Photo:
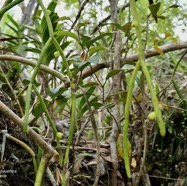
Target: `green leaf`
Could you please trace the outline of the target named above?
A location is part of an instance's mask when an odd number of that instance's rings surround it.
[[[44,64],[48,66],[51,61],[54,57],[54,53],[56,50],[56,49],[53,43],[52,42],[49,48],[48,48],[45,57],[46,55],[46,64]],[[61,46],[60,44],[62,50],[63,50],[72,42],[66,41],[68,42],[64,42]],[[57,38],[57,41],[60,43],[62,39],[61,35],[60,38]]]
[[[46,20],[45,21],[45,16],[44,18],[44,22],[42,19],[43,23],[42,25],[41,23],[42,38],[43,43],[45,44],[49,38],[49,32]],[[51,22],[53,27],[53,31],[54,29],[55,31],[57,24],[56,20],[60,17],[57,15],[57,13],[52,12],[50,15]]]
[[[77,24],[77,28],[86,27],[88,24],[88,22],[82,22],[84,23],[79,23]]]
[[[49,90],[47,92],[49,96],[53,99],[59,96],[67,90],[68,89],[61,86],[54,88],[47,89]]]
[[[129,70],[133,70],[135,68],[134,65],[126,64],[120,69]]]
[[[167,17],[164,16],[158,16],[156,17],[163,20]]]
[[[85,46],[86,46],[89,40],[91,40],[91,37],[90,37],[86,35],[85,35],[81,38],[82,42],[82,45]]]
[[[62,36],[67,36],[72,38],[76,40],[77,42],[78,40],[78,36],[75,34],[69,31],[58,31],[54,32],[55,35]]]
[[[121,72],[123,70],[113,70],[111,71],[110,71],[106,77],[106,81],[111,77]]]
[[[113,103],[108,103],[104,105],[99,109],[105,110],[103,109],[110,109],[114,107],[116,105]]]
[[[156,16],[158,11],[159,11],[161,4],[159,1],[158,3],[152,4],[149,6],[149,8],[151,12],[152,15],[155,16]]]
[[[80,59],[80,57],[76,56],[73,58],[68,59],[68,61],[76,61],[73,63],[76,68],[81,71],[86,67],[92,63],[96,64],[100,62],[101,58],[100,54],[98,53],[95,54],[95,55],[91,57],[88,61],[84,62],[83,63]]]
[[[101,55],[98,53],[95,54],[95,55],[91,57],[88,61],[91,63],[92,63],[96,64],[100,62],[101,58]]]
[[[181,7],[181,6],[177,4],[174,4],[170,6],[169,5],[168,9],[171,8],[177,8]]]
[[[57,4],[57,2],[53,1],[51,1],[48,6],[47,9],[48,10],[51,12],[50,15],[51,22],[53,27],[53,29],[54,31],[57,25],[57,23],[56,20],[60,17],[56,14],[58,13],[55,13],[55,9]],[[40,28],[42,29],[40,29],[42,33],[42,40],[44,44],[46,43],[49,37],[49,32],[45,16],[42,17]]]
[[[37,48],[28,47],[23,51],[31,52],[36,54],[40,54],[41,52],[41,50]]]
[[[29,29],[28,30],[33,32],[34,33],[38,35],[40,35],[40,32],[35,28],[27,25],[23,25],[23,28]],[[27,35],[28,38],[33,38],[31,36]],[[36,25],[36,24],[35,23],[35,25]]]
[[[89,62],[75,62],[73,63],[76,68],[81,71],[91,63]]]
[[[88,41],[85,46],[89,48],[89,47],[97,41],[107,36],[113,37],[111,36],[114,34],[110,33],[104,33],[102,34],[101,34],[97,37]]]
[[[122,31],[125,32],[125,33],[127,36],[132,28],[132,22],[127,22],[129,23],[125,23],[121,28]]]
[[[48,6],[47,9],[51,11],[52,12],[54,12],[57,4],[57,0],[55,3],[55,1],[51,1]]]
[[[95,53],[99,52],[100,51],[104,51],[108,49],[106,47],[98,46],[93,46],[95,47],[91,47],[89,51],[89,55],[91,56]]]
[[[96,82],[89,82],[81,86],[84,88],[86,88],[94,86],[98,86],[98,83]]]
[[[37,101],[33,108],[32,113],[34,116],[38,116],[42,114],[44,111],[44,107],[43,109],[42,102],[41,104],[38,100],[38,103]],[[46,100],[44,100],[45,104],[47,105],[49,102]]]
[[[88,88],[87,92],[86,90],[87,99],[91,98],[90,97],[93,93],[96,88],[95,86]],[[79,104],[80,108],[81,107],[86,103],[84,96],[83,96],[80,101]]]
[[[59,17],[56,21],[57,22],[67,20],[71,20],[70,17],[66,16],[61,16],[63,17]]]
[[[95,110],[100,109],[103,105],[103,103],[99,102],[94,102],[90,104],[92,105],[90,106],[93,106]]]
[[[59,96],[55,101],[55,107],[57,112],[61,114],[64,109],[64,107],[68,104],[68,100],[69,98],[63,96]]]
[[[15,34],[19,37],[20,36],[19,31],[17,31],[14,27],[7,23],[5,23],[14,33],[15,31]]]
[[[30,82],[30,80],[29,79],[25,79],[24,78],[23,83],[28,86]],[[41,85],[41,84],[36,81],[33,83],[36,87],[37,87]]]
[[[20,26],[13,18],[13,17],[8,14],[7,13],[7,17],[12,24],[17,28],[17,32],[21,31],[20,30]]]
[[[173,78],[172,82],[177,93],[180,99],[183,101],[185,100],[184,96],[181,90],[180,89],[179,85]]]

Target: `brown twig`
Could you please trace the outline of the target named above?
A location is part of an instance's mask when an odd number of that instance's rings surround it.
[[[78,87],[82,90],[84,97],[85,98],[89,113],[90,113],[90,118],[92,125],[93,130],[95,138],[96,148],[97,149],[96,158],[97,165],[95,179],[93,186],[97,186],[99,181],[100,173],[101,169],[100,171],[100,147],[99,138],[97,132],[97,127],[96,122],[94,117],[93,112],[91,108],[91,106],[87,97],[84,91],[81,87]]]
[[[83,10],[84,10],[84,8],[89,1],[90,0],[85,0],[80,7],[79,11],[70,29],[71,30],[72,30],[79,19]]]
[[[37,63],[38,62],[36,62],[33,60],[28,59],[23,57],[10,55],[0,55],[0,60],[14,61],[21,62],[19,63],[30,65],[30,66],[35,67]],[[55,70],[44,65],[40,65],[40,70],[41,70],[55,76],[61,80],[64,81],[68,80],[67,79],[63,74]]]
[[[167,44],[157,47],[163,51],[163,53],[172,52],[170,51],[180,50],[186,48],[187,48],[187,42],[179,42],[181,43],[173,44]],[[127,58],[123,60],[123,59],[121,60],[125,63],[132,64],[138,60],[139,59],[138,54],[134,54],[134,55],[127,56]],[[161,55],[153,48],[150,49],[146,51],[145,52],[145,58],[149,58],[154,56]]]
[[[28,127],[28,130],[27,135],[42,148],[46,155],[47,158],[48,156],[49,160],[53,155],[57,155],[58,153],[45,141],[43,139],[40,135],[35,132],[32,128]],[[22,129],[23,129],[23,120],[17,115],[9,108],[2,102],[0,100],[0,111],[3,113],[9,118],[17,125]]]
[[[20,63],[29,65],[34,67],[36,64],[37,63],[33,60],[27,59],[19,56],[7,55],[0,55],[0,60],[15,61],[20,62]],[[187,48],[187,42],[179,42],[181,43],[173,44],[166,44],[158,47],[163,51],[163,53],[171,52],[172,51],[179,50]],[[110,67],[109,63],[102,63],[92,66],[92,69],[88,69],[84,70],[82,74],[82,78],[84,79],[90,76],[94,73],[104,68],[108,68]],[[40,65],[40,70],[44,71],[53,75],[55,73],[58,78],[65,82],[66,80],[65,87],[69,87],[69,83],[66,78],[63,74],[59,72],[44,65]],[[133,64],[139,59],[138,54],[136,54],[128,56],[124,59],[122,56],[121,61],[121,62],[125,64]],[[154,56],[161,55],[153,48],[148,50],[145,53],[145,58],[149,58]],[[50,72],[55,72],[53,73]]]
[[[105,18],[99,22],[99,24],[95,27],[91,33],[92,34],[94,34],[105,22],[111,18],[111,14],[109,15]],[[127,3],[123,5],[122,8],[118,8],[117,13],[121,12],[122,11],[128,7],[129,7],[129,3]]]
[[[177,50],[179,50],[187,48],[187,42],[179,42],[181,43],[173,44],[166,44],[158,47],[163,51],[163,53],[171,52]],[[110,65],[106,63],[101,63],[92,67],[92,70],[88,69],[87,68],[84,72],[83,70],[82,78],[84,79],[88,77],[94,73],[104,68],[109,68]],[[127,56],[125,59],[121,58],[121,62],[125,64],[134,64],[139,59],[138,54],[134,54],[134,55]],[[153,48],[148,50],[145,53],[145,58],[148,58],[153,57],[159,55],[161,55]]]
[[[110,137],[110,144],[111,152],[112,166],[111,181],[111,185],[116,186],[117,186],[117,180],[118,164],[118,160],[117,143],[117,139],[120,132],[120,110],[119,99],[120,83],[121,74],[118,74],[112,77],[112,89],[114,95],[116,95],[112,97],[112,100],[115,105],[113,109],[112,110],[112,114],[115,118],[112,123],[112,129]],[[121,67],[120,61],[121,57],[122,41],[122,33],[120,30],[116,30],[116,28],[114,28],[114,33],[112,41],[110,45],[110,46],[111,54],[113,51],[111,50],[114,46],[114,55],[111,57],[112,61],[111,66],[112,70],[120,69]],[[118,23],[118,1],[116,0],[110,0],[110,5],[111,19],[113,23]]]

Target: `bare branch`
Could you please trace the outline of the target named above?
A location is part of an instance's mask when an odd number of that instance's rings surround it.
[[[46,158],[47,157],[50,159],[53,155],[58,154],[45,140],[44,142],[44,139],[31,128],[29,126],[28,129],[27,135],[43,149],[46,154]],[[9,118],[17,125],[22,129],[23,129],[23,120],[17,115],[9,108],[2,102],[0,100],[0,112],[4,113],[4,115],[5,115]]]
[[[111,14],[109,15],[99,22],[99,23],[93,30],[91,34],[94,34],[106,21],[107,23],[107,19],[108,21],[111,17]],[[127,3],[123,5],[123,7],[118,9],[117,12],[118,13],[122,11],[128,7],[129,7],[129,3]]]
[[[70,29],[71,30],[75,25],[79,19],[83,10],[84,10],[85,5],[89,2],[89,0],[85,0],[80,7],[79,11],[75,19],[75,20],[72,25]]]
[[[172,51],[179,50],[187,48],[187,42],[180,42],[182,43],[174,44],[169,44],[163,45],[159,47],[163,52],[164,53],[170,52]],[[102,63],[95,65],[92,67],[92,71],[91,69],[84,70],[82,75],[83,79],[87,78],[88,77],[94,73],[100,70],[101,69],[105,68],[109,68],[109,63]],[[124,65],[125,63],[132,64],[133,64],[139,59],[138,54],[134,54],[134,55],[127,56],[124,60],[124,58],[121,58],[121,61]],[[152,48],[152,49],[147,50],[145,53],[145,58],[149,58],[155,56],[160,55],[156,50]]]
[[[34,67],[36,64],[37,63],[33,60],[27,59],[19,56],[5,55],[0,55],[0,60],[16,61],[22,63],[22,64],[26,64]],[[179,50],[187,48],[187,42],[180,42],[182,43],[173,44],[169,44],[163,45],[159,47],[163,52],[164,53],[170,52],[172,51]],[[92,69],[90,69],[90,68],[83,71],[82,78],[84,79],[90,76],[101,69],[110,67],[109,63],[102,63],[92,66]],[[66,82],[64,86],[69,87],[69,82],[65,81],[67,80],[66,76],[65,76],[61,73],[44,65],[42,65],[40,66],[40,70],[41,70],[55,76],[64,82]],[[134,54],[134,55],[127,56],[124,60],[124,58],[121,58],[121,62],[123,63],[134,64],[139,58],[138,59],[138,54]],[[160,55],[154,48],[147,50],[145,53],[145,58],[149,58],[155,56]]]
[[[157,47],[163,51],[163,53],[172,52],[170,51],[180,50],[186,48],[187,48],[187,42],[180,42],[182,43],[172,44],[167,44]],[[133,54],[135,55],[127,56],[126,59],[122,59],[123,64],[124,63],[128,63],[132,64],[137,61],[138,61],[139,57],[138,58],[138,54]],[[161,55],[153,48],[148,50],[145,53],[145,58],[149,58],[154,56]]]
[[[24,57],[9,55],[0,55],[0,60],[16,61],[22,63],[22,64],[26,64],[31,66],[34,67],[36,66],[36,62],[32,60],[24,58]],[[58,78],[63,81],[66,81],[67,79],[63,74],[55,70],[44,65],[41,65],[40,68],[40,70],[44,70],[43,71],[48,73]]]
[[[31,0],[33,1],[29,1],[27,5],[26,10],[25,10],[21,20],[21,25],[24,24],[28,24],[32,16],[31,16],[33,11],[35,7],[36,0]]]

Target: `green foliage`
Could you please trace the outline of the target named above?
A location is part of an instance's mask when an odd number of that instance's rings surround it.
[[[85,141],[90,140],[97,142],[96,134],[99,133],[99,139],[106,140],[113,137],[114,126],[118,125],[118,132],[125,126],[124,141],[120,140],[120,144],[118,149],[120,157],[125,160],[126,172],[118,170],[120,174],[130,176],[132,170],[130,159],[125,145],[132,144],[132,151],[139,148],[144,149],[138,160],[145,156],[145,162],[138,162],[138,166],[132,171],[140,171],[139,165],[143,164],[147,170],[146,175],[154,174],[154,166],[151,160],[152,154],[157,168],[161,167],[164,174],[171,173],[170,177],[175,176],[175,171],[169,169],[175,165],[177,156],[174,152],[174,148],[178,153],[177,144],[181,149],[185,144],[185,138],[177,135],[178,131],[185,137],[186,111],[186,84],[180,81],[185,81],[187,68],[185,53],[162,51],[159,45],[168,44],[175,44],[179,43],[176,27],[182,25],[186,26],[186,8],[171,1],[157,1],[149,6],[148,0],[137,1],[135,6],[131,7],[131,11],[123,7],[125,2],[119,1],[119,10],[117,14],[118,21],[114,23],[111,17],[110,6],[102,1],[90,1],[83,7],[85,2],[70,0],[72,1],[63,1],[65,7],[72,11],[71,16],[61,16],[57,9],[61,1],[51,1],[47,7],[43,7],[35,11],[34,15],[30,16],[30,25],[22,25],[9,13],[0,12],[3,19],[1,49],[2,55],[19,55],[25,57],[21,60],[33,58],[35,63],[34,69],[24,64],[5,59],[0,62],[1,66],[0,73],[1,89],[10,93],[16,107],[25,108],[21,117],[26,115],[29,119],[33,117],[38,131],[45,129],[45,125],[40,126],[41,120],[37,118],[45,115],[56,138],[58,147],[62,147],[58,139],[64,138],[63,131],[57,131],[55,125],[56,120],[70,120],[70,125],[68,129],[68,141],[65,154],[65,160],[62,160],[63,170],[72,169],[67,165],[72,163],[69,158],[73,150],[70,147],[79,133],[83,129],[82,135]],[[60,73],[66,77],[62,80],[42,71],[46,66]],[[153,47],[159,55],[150,57],[152,55],[150,51],[146,52],[149,58],[145,59],[144,52]],[[159,137],[158,127],[154,123],[156,118],[162,135],[166,135],[165,139]],[[117,31],[121,31],[122,39],[117,42],[116,36]],[[136,8],[138,18],[134,19],[132,8]],[[139,142],[144,138],[142,146],[138,148],[137,137]],[[137,52],[140,59],[139,61],[133,61],[136,56]],[[166,140],[170,139],[172,135],[171,143],[167,146]],[[96,122],[96,129],[92,126],[94,118]],[[175,96],[171,99],[170,92],[174,92]],[[82,125],[88,120],[88,127]],[[181,115],[180,108],[185,112]],[[172,157],[167,156],[171,151]],[[124,170],[124,165],[119,166]],[[151,164],[147,168],[147,162]],[[129,56],[132,61],[128,62]]]

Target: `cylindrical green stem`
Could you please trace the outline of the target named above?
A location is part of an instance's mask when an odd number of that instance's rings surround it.
[[[75,123],[76,107],[76,95],[74,92],[72,95],[72,100],[71,104],[72,102],[71,115],[71,120],[69,133],[67,145],[65,156],[64,161],[64,170],[66,170],[66,167],[69,159],[70,147],[71,146],[74,132]],[[66,185],[65,181],[65,173],[63,170],[62,175],[62,176],[64,179],[62,179],[62,186],[65,186]]]
[[[39,165],[37,173],[35,182],[34,186],[41,186],[42,184],[42,179],[47,166],[49,160],[47,159],[49,158],[43,157],[42,158]]]
[[[53,130],[53,132],[56,138],[57,142],[57,147],[61,147],[60,146],[59,138],[55,135],[57,134],[57,130],[54,122],[51,117],[49,113],[46,105],[40,94],[34,84],[33,87],[35,91],[36,95],[37,95],[40,102],[41,103],[45,113],[50,125]]]
[[[164,136],[166,132],[165,125],[165,124],[162,118],[162,114],[160,109],[159,106],[158,100],[155,93],[150,75],[146,65],[144,61],[145,57],[144,55],[142,39],[141,34],[141,30],[137,13],[136,8],[135,0],[131,0],[130,3],[131,8],[134,21],[133,22],[134,25],[136,30],[136,34],[138,39],[138,44],[139,48],[138,49],[139,57],[139,61],[138,61],[134,70],[132,74],[132,76],[130,80],[129,89],[127,95],[127,97],[125,107],[125,114],[124,112],[125,118],[124,127],[123,131],[124,155],[125,167],[127,175],[130,179],[131,175],[130,168],[130,164],[128,154],[128,147],[127,149],[128,141],[128,130],[129,120],[130,108],[132,97],[132,93],[134,86],[135,79],[138,71],[140,67],[141,66],[147,82],[149,90],[150,90],[152,101],[155,113],[156,113],[157,122],[159,126],[161,135]]]
[[[30,82],[28,88],[26,96],[25,110],[24,121],[23,131],[26,132],[27,132],[27,128],[29,119],[29,113],[30,105],[31,97],[32,87],[36,77],[38,71],[42,62],[42,60],[46,51],[50,44],[52,40],[52,38],[49,38],[45,45],[43,49],[36,65],[33,71],[33,74],[32,74]]]
[[[139,51],[138,50],[139,55],[139,59],[141,63],[141,66],[147,82],[148,86],[148,87],[150,91],[152,102],[156,116],[157,121],[160,131],[161,136],[164,136],[166,132],[165,125],[164,121],[163,120],[161,111],[159,105],[158,99],[156,95],[156,93],[153,86],[151,77],[148,69],[146,65],[144,60],[145,58],[141,33],[140,21],[139,21],[137,12],[136,7],[135,0],[131,0],[130,3],[132,11],[132,13],[134,20],[134,25],[136,30],[136,34],[138,39],[138,43]]]
[[[13,0],[15,1],[8,3],[10,4],[5,4],[5,5],[0,11],[0,21],[2,17],[3,17],[4,13],[8,12],[7,11],[15,6],[25,0]]]
[[[130,166],[129,158],[128,153],[128,129],[129,123],[130,107],[132,99],[132,94],[134,86],[134,84],[136,76],[141,64],[140,60],[139,60],[136,65],[131,77],[129,85],[129,89],[127,95],[125,107],[125,112],[124,114],[125,118],[123,132],[123,137],[124,153],[124,158],[126,173],[129,178],[131,177]]]

